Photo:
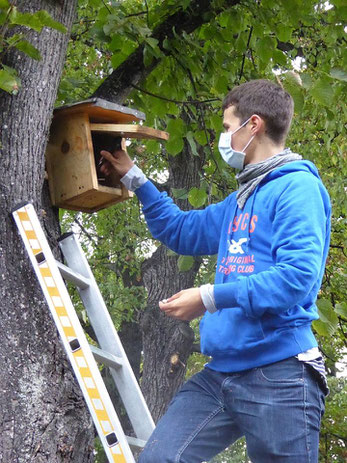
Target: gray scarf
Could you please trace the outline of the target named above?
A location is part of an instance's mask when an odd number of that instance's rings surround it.
[[[273,170],[290,162],[301,160],[303,157],[293,152],[288,148],[281,152],[261,162],[254,164],[249,164],[235,176],[239,184],[239,188],[237,194],[237,203],[240,209],[242,209],[248,198],[263,179],[266,176]]]

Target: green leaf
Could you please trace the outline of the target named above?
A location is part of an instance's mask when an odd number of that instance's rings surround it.
[[[345,69],[335,67],[331,69],[330,74],[333,78],[346,82],[347,82],[347,71],[343,70]]]
[[[11,46],[22,39],[24,39],[24,34],[20,34],[22,33],[18,34],[15,34],[8,38],[6,40],[8,44],[9,45]]]
[[[274,63],[279,65],[286,66],[287,62],[287,59],[285,53],[284,54],[281,50],[275,49],[273,51],[273,61]]]
[[[154,49],[156,48],[159,42],[157,39],[150,37],[148,38],[146,38],[145,41]]]
[[[217,132],[220,132],[222,129],[222,118],[217,114],[213,114],[210,118],[211,127]],[[205,138],[205,143],[206,141],[206,136]]]
[[[7,13],[3,10],[0,9],[0,25],[2,25],[6,22],[7,18]],[[0,50],[1,52],[2,50],[2,49]]]
[[[198,208],[204,205],[207,200],[207,194],[205,190],[194,187],[194,188],[191,189],[189,193],[188,198],[189,201],[192,206]]]
[[[197,147],[195,142],[194,137],[192,132],[188,132],[186,135],[186,138],[190,146],[192,152],[194,156],[199,156],[199,153],[197,151]]]
[[[0,89],[1,89],[5,91],[14,95],[16,95],[20,86],[20,80],[17,75],[16,71],[12,68],[5,66],[3,67],[5,68],[0,70]]]
[[[41,60],[41,55],[38,49],[34,47],[31,43],[26,40],[20,40],[15,46],[17,49],[25,53],[32,58],[36,60]]]
[[[180,109],[178,105],[177,104],[172,102],[168,102],[166,107],[167,109],[167,114],[176,115],[174,116],[179,116],[180,112]]]
[[[326,337],[332,336],[334,334],[335,330],[331,330],[328,325],[320,320],[314,320],[312,323],[313,327],[317,333],[321,336]]]
[[[178,118],[171,118],[168,123],[167,126],[166,130],[170,133],[170,136],[183,136],[184,134],[184,124],[182,119]]]
[[[288,26],[286,27],[282,25],[280,25],[277,30],[276,33],[278,39],[282,42],[287,42],[290,40],[292,33],[292,29],[289,27]]]
[[[162,45],[164,49],[169,50],[171,49],[171,45],[169,40],[166,38],[165,38],[162,44]]]
[[[194,258],[191,256],[184,256],[180,255],[177,262],[178,267],[181,272],[185,272],[190,270],[194,263]]]
[[[341,302],[343,303],[337,303],[335,306],[335,313],[339,316],[343,317],[343,318],[347,319],[347,303],[345,302]]]
[[[275,44],[275,40],[270,37],[265,37],[260,39],[256,42],[255,49],[258,56],[264,63],[267,63],[270,59],[272,57]]]
[[[152,63],[153,59],[153,53],[149,50],[151,50],[151,47],[150,46],[146,44],[144,47],[143,54],[143,56],[145,67],[147,67]]]
[[[176,136],[171,136],[171,133],[169,139],[166,143],[166,148],[168,153],[174,156],[182,152],[184,146],[184,142],[182,137]]]
[[[178,189],[172,188],[172,195],[177,199],[183,200],[188,198],[188,192],[186,188],[182,188]]]
[[[42,26],[44,26],[49,27],[58,31],[62,33],[66,33],[67,31],[66,27],[61,23],[57,21],[54,20],[49,13],[45,10],[41,10],[34,14],[41,22]]]
[[[127,58],[127,55],[126,55],[121,52],[116,52],[118,53],[113,54],[111,60],[111,62],[113,69],[117,69],[120,64]]]
[[[334,91],[331,84],[331,80],[324,78],[319,78],[313,85],[310,90],[311,95],[316,101],[324,106],[330,107],[334,98]]]
[[[206,137],[206,132],[203,130],[195,132],[195,138],[198,143],[203,146],[204,144],[205,146],[208,142],[208,140],[206,140],[207,136]]]
[[[16,25],[20,25],[28,27],[40,33],[43,27],[49,27],[57,30],[65,34],[67,30],[65,26],[58,22],[53,19],[47,11],[41,10],[33,14],[31,13],[20,13],[15,6],[11,11],[9,18],[11,24]]]
[[[147,153],[148,152],[155,154],[160,154],[161,152],[161,147],[157,140],[146,140],[145,143],[147,149]]]
[[[318,330],[325,333],[323,336],[332,335],[336,331],[338,324],[338,318],[336,314],[333,309],[331,302],[327,299],[319,299],[317,302],[318,311],[320,320],[315,321],[314,325],[315,329],[317,327],[317,332],[319,332]]]
[[[20,25],[28,27],[38,32],[41,32],[43,26],[42,26],[41,22],[38,17],[33,14],[29,13],[20,13],[15,6],[11,11],[10,15],[9,16],[10,23],[16,25]]]
[[[167,251],[167,256],[172,257],[177,256],[178,254],[172,250],[168,248]]]
[[[300,75],[303,87],[307,90],[311,88],[312,84],[312,80],[311,76],[307,73],[301,73]]]
[[[231,84],[225,75],[219,75],[216,80],[214,87],[217,91],[219,93],[223,95],[227,94],[228,86]]]
[[[303,89],[302,89],[300,77],[294,72],[290,71],[285,74],[284,79],[284,87],[291,95],[294,101],[294,105],[296,114],[301,113],[303,109],[305,101]]]
[[[8,1],[9,0],[0,0],[0,8],[5,9],[9,7],[10,5]]]

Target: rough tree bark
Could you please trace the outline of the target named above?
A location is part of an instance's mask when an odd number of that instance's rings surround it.
[[[31,200],[39,214],[52,246],[56,245],[58,233],[58,220],[50,205],[47,187],[44,180],[44,154],[51,117],[66,50],[69,35],[45,28],[40,35],[30,31],[29,39],[41,51],[42,59],[39,63],[18,52],[13,52],[5,57],[6,63],[16,68],[22,80],[22,87],[16,97],[0,92],[0,119],[1,141],[0,166],[0,276],[1,280],[0,333],[0,463],[44,462],[55,463],[65,462],[86,463],[93,461],[93,451],[92,447],[94,432],[85,404],[57,336],[56,330],[10,215],[11,209],[22,200]],[[20,0],[16,3],[20,11],[37,11],[43,8],[70,30],[75,14],[76,0],[34,0],[30,1]]]

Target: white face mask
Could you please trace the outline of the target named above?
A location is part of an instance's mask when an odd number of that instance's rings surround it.
[[[232,148],[232,135],[234,134],[248,123],[251,118],[247,119],[240,127],[233,132],[225,132],[221,133],[218,146],[220,154],[226,163],[230,166],[238,170],[242,170],[244,166],[244,162],[246,154],[245,151],[252,141],[255,135],[253,135],[242,151],[237,151]]]

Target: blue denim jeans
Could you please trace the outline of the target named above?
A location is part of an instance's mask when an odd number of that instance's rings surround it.
[[[207,367],[187,381],[172,401],[166,413],[161,419],[140,456],[139,463],[199,463],[208,461],[244,435],[249,457],[253,463],[317,463],[320,423],[324,410],[324,395],[309,366],[293,357],[283,361],[262,367],[236,373],[222,373],[211,370]]]

